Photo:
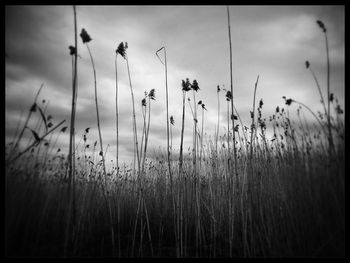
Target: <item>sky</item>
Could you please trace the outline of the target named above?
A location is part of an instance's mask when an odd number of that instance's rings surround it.
[[[108,146],[106,161],[115,160],[116,146],[116,94],[115,52],[120,42],[128,42],[127,56],[129,63],[131,80],[134,91],[139,142],[141,137],[143,123],[141,101],[145,92],[155,88],[156,100],[151,102],[151,120],[148,147],[148,156],[153,156],[157,151],[166,149],[166,129],[165,74],[164,67],[154,53],[165,45],[167,57],[169,98],[169,115],[173,115],[175,123],[172,127],[172,144],[174,151],[178,151],[180,143],[182,110],[182,92],[181,81],[187,78],[192,82],[196,78],[200,88],[196,96],[197,101],[202,100],[207,109],[204,114],[204,131],[208,139],[213,138],[217,121],[217,84],[222,89],[230,89],[229,47],[226,6],[77,6],[78,35],[84,27],[93,40],[88,44],[95,62],[100,120],[104,149]],[[315,21],[320,20],[326,25],[329,44],[330,68],[330,88],[344,110],[345,104],[345,86],[344,82],[345,54],[345,6],[229,6],[232,44],[233,97],[235,106],[244,124],[248,126],[253,99],[254,85],[259,74],[256,101],[263,99],[263,116],[273,115],[276,106],[285,107],[282,95],[303,102],[314,111],[322,110],[319,94],[311,73],[305,66],[305,61],[308,60],[319,81],[323,94],[327,94],[327,77],[325,37]],[[47,106],[46,115],[53,115],[53,125],[65,120],[68,127],[70,123],[72,92],[72,62],[68,47],[74,44],[74,19],[72,6],[5,6],[5,67],[6,143],[12,142],[19,120],[22,126],[40,85],[45,83],[37,102],[43,109]],[[87,47],[78,36],[78,94],[76,116],[76,143],[82,145],[81,139],[86,128],[90,128],[86,143],[93,145],[98,138],[94,93],[94,83],[93,72]],[[121,161],[131,161],[133,154],[132,117],[132,105],[126,61],[118,55],[119,152]],[[185,152],[192,144],[192,132],[193,118],[187,101],[184,140]],[[220,104],[220,135],[226,132],[226,110],[225,91],[219,92]],[[67,153],[69,141],[69,130],[59,135],[56,147]],[[25,140],[33,136],[27,129],[21,147],[25,147]],[[297,105],[291,105],[289,111],[296,114]],[[198,112],[200,126],[202,113],[200,108]],[[308,120],[312,121],[312,115],[305,113]],[[187,94],[193,103],[192,91]],[[28,124],[34,130],[34,121]],[[33,118],[40,118],[38,111]],[[159,54],[164,60],[164,53]]]

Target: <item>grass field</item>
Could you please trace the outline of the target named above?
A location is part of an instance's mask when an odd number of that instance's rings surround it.
[[[194,127],[185,127],[182,122],[182,129],[193,129],[193,146],[187,151],[170,150],[171,126],[170,115],[167,130],[168,144],[157,158],[147,158],[147,146],[151,116],[151,103],[155,96],[154,90],[147,93],[142,103],[143,123],[138,123],[143,129],[142,134],[137,135],[136,119],[133,120],[134,158],[132,165],[123,165],[117,160],[118,167],[106,167],[101,133],[93,146],[87,143],[90,134],[87,127],[78,146],[73,138],[75,125],[70,126],[70,154],[62,154],[56,139],[69,129],[63,122],[53,125],[36,100],[30,109],[25,123],[20,123],[13,142],[6,146],[5,201],[5,252],[8,257],[345,257],[345,124],[342,110],[328,88],[328,97],[323,102],[325,112],[315,116],[314,122],[306,122],[305,115],[311,113],[306,104],[284,97],[284,108],[277,107],[273,116],[263,116],[263,100],[257,101],[254,97],[251,114],[251,123],[241,123],[238,113],[234,108],[232,96],[227,90],[226,97],[227,121],[218,120],[217,127],[225,127],[229,132],[204,135],[202,124],[205,119],[205,104],[196,101],[196,95],[199,90],[197,81],[182,80],[183,113],[192,114]],[[41,116],[35,128],[31,130],[33,141],[22,142],[23,133],[34,114]],[[126,61],[130,78],[129,66],[126,53],[127,44],[122,42],[115,55]],[[75,107],[76,63],[73,68],[72,118]],[[89,35],[82,31],[81,38],[88,48],[94,72],[93,55],[88,47]],[[95,91],[97,123],[99,129],[98,96],[95,81]],[[71,46],[72,63],[77,61],[77,54]],[[161,60],[167,75],[166,52],[165,60]],[[186,102],[191,108],[185,110]],[[130,89],[133,97],[131,80]]]

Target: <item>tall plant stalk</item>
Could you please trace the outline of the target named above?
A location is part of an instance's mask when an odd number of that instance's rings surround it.
[[[230,21],[230,17],[229,6],[227,6],[228,29],[229,42],[230,56],[230,88],[232,96],[231,103],[231,113],[233,114],[234,111],[233,106],[233,89],[232,68],[232,49],[231,34]],[[235,131],[234,118],[235,117],[231,116],[232,124],[232,135],[233,145],[234,165],[234,173],[236,177],[236,184],[238,187],[238,180],[237,161],[237,157],[235,135]],[[230,223],[231,229],[230,234],[231,236],[229,242],[230,240],[230,256],[232,256],[233,244],[232,246],[233,238],[233,228],[234,224],[233,215],[229,219],[233,221]],[[230,200],[232,200],[232,204],[233,206],[233,178],[230,178],[231,183],[230,184]],[[230,204],[230,209],[232,209],[232,214],[235,208],[232,206]]]
[[[116,103],[116,161],[117,177],[119,174],[119,118],[118,101],[118,79],[117,62],[117,55],[116,53],[115,60],[115,64],[116,82],[116,99],[115,97]]]
[[[194,101],[193,112],[192,111],[194,121],[193,140],[193,173],[195,185],[195,193],[196,215],[196,244],[195,242],[196,248],[196,257],[200,256],[201,240],[201,236],[200,229],[201,231],[200,210],[200,179],[197,172],[197,133],[198,135],[197,128],[198,119],[197,116],[197,110],[196,95],[195,97],[196,92],[200,89],[196,80],[193,80],[191,87],[193,91],[193,97]]]
[[[186,92],[192,89],[190,87],[191,85],[188,78],[187,77],[186,81],[182,80],[182,84],[183,100],[182,119],[181,138],[180,145],[179,164],[179,171],[181,176],[183,161],[183,141],[184,131],[185,113],[185,106]]]
[[[167,127],[167,158],[169,173],[170,180],[171,184],[170,186],[172,189],[173,185],[172,186],[173,182],[171,167],[170,153],[169,142],[169,119],[168,100],[168,91],[167,72],[167,62],[166,49],[167,48],[163,47],[156,51],[156,54],[159,59],[164,66],[165,68],[165,78],[166,96],[166,117],[167,123],[166,121]],[[161,50],[164,50],[164,64],[163,61],[159,58],[158,54]]]
[[[107,176],[105,164],[105,158],[103,148],[102,136],[100,126],[99,110],[98,105],[98,100],[97,87],[96,72],[93,58],[89,47],[88,43],[86,43],[87,48],[89,53],[92,65],[94,77],[94,84],[95,96],[95,100],[97,119],[97,123],[99,135],[100,149],[100,154],[102,158],[103,168],[105,184],[107,183]]]
[[[322,106],[323,104],[324,112],[325,116],[327,116],[328,112],[327,114],[327,110],[325,104],[325,103],[321,89],[317,78],[315,74],[310,65],[309,61],[306,61],[305,64],[306,64],[306,68],[308,68],[312,74],[312,75],[314,79],[320,95]]]
[[[253,156],[253,140],[254,134],[256,130],[255,123],[255,104],[256,92],[259,78],[259,74],[257,77],[257,79],[255,85],[254,91],[253,102],[253,111],[251,113],[252,122],[251,127],[251,132],[250,149],[250,160],[252,160]]]
[[[167,157],[168,169],[170,181],[170,189],[173,206],[173,211],[174,225],[176,225],[176,214],[175,203],[175,199],[173,191],[173,181],[171,165],[170,149],[169,142],[169,121],[170,121],[169,117],[168,92],[167,69],[167,60],[166,49],[164,46],[162,47],[156,51],[156,55],[164,66],[165,68],[165,77],[166,97],[166,114],[167,134]],[[179,245],[178,243],[176,226],[174,230],[175,231],[176,247],[176,251],[178,257],[179,255]],[[158,53],[162,50],[164,50],[164,62],[159,58]]]
[[[328,149],[329,155],[329,160],[331,159],[332,153],[332,152],[334,149],[333,139],[331,126],[330,115],[330,67],[329,52],[328,39],[327,34],[327,30],[323,22],[318,20],[317,23],[322,30],[324,34],[325,38],[326,49],[327,63],[327,96],[328,102],[327,100],[328,106],[327,111],[328,111],[327,115],[328,129],[328,141],[329,145]]]
[[[220,119],[220,100],[219,98],[220,88],[218,84],[217,89],[217,96],[218,110],[217,127],[216,135],[216,139],[215,143],[216,142],[215,149],[216,157],[218,154],[217,150],[218,146],[218,139],[219,135]]]
[[[77,25],[76,6],[73,6],[74,20],[74,37],[75,45],[74,47],[70,47],[71,51],[71,55],[74,55],[74,65],[72,69],[73,78],[72,87],[72,102],[71,117],[70,130],[69,153],[68,157],[69,167],[68,190],[68,211],[67,215],[65,239],[64,250],[64,256],[67,256],[69,243],[71,238],[71,224],[72,226],[71,217],[71,213],[72,215],[73,225],[75,221],[75,159],[75,115],[76,111],[77,91],[77,57],[78,53],[77,36]],[[73,197],[71,202],[71,186],[73,183],[73,194],[72,192]]]
[[[112,248],[112,252],[114,256],[115,252],[115,241],[114,237],[113,218],[111,210],[111,207],[108,196],[107,197],[108,193],[106,190],[107,186],[107,176],[105,162],[105,154],[103,150],[103,145],[101,132],[100,125],[100,121],[98,104],[97,83],[96,73],[94,61],[88,43],[92,40],[87,31],[83,28],[80,35],[82,39],[83,43],[85,43],[87,47],[89,53],[93,71],[94,81],[95,100],[96,110],[97,123],[99,135],[100,147],[100,152],[99,154],[102,158],[103,169],[104,179],[104,185],[101,181],[103,196],[105,200],[106,207],[108,211],[110,223],[111,238]]]

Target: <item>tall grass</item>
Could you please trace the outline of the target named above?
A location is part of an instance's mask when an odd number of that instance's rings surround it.
[[[72,227],[75,223],[75,213],[76,209],[75,196],[75,142],[75,119],[76,109],[78,81],[77,68],[77,57],[78,53],[77,34],[77,21],[76,8],[77,7],[73,6],[74,18],[74,47],[70,45],[70,54],[72,57],[72,102],[71,111],[70,134],[69,147],[68,162],[69,174],[68,181],[69,179],[68,192],[68,206],[70,211],[67,215],[66,224],[65,234],[66,238],[64,246],[64,256],[67,256],[67,252],[70,240],[72,229]]]
[[[196,95],[199,88],[198,81],[182,81],[183,105],[179,164],[171,160],[169,140],[173,136],[167,135],[168,142],[166,150],[154,158],[147,158],[147,154],[151,117],[151,101],[155,99],[154,89],[146,93],[141,105],[143,116],[143,130],[140,148],[138,143],[134,97],[126,48],[123,43],[116,52],[126,58],[133,111],[133,131],[135,155],[134,166],[121,165],[107,172],[104,162],[108,146],[104,152],[102,148],[102,136],[99,130],[100,150],[96,152],[97,141],[93,142],[92,153],[86,150],[91,146],[87,127],[82,137],[83,143],[75,145],[67,159],[55,143],[44,142],[44,138],[54,133],[65,121],[49,127],[49,119],[44,111],[35,103],[31,110],[38,113],[42,120],[35,130],[30,128],[27,119],[23,127],[32,133],[35,141],[17,154],[16,158],[6,158],[5,189],[5,226],[6,255],[12,257],[37,256],[96,257],[308,257],[345,257],[345,131],[342,110],[336,98],[329,97],[329,105],[334,102],[335,115],[323,122],[306,104],[284,97],[285,108],[276,107],[274,114],[267,119],[263,114],[263,101],[260,99],[255,120],[255,98],[259,75],[255,83],[251,129],[246,128],[233,104],[232,75],[232,57],[230,61],[231,89],[226,92],[227,117],[222,124],[219,117],[215,136],[204,139],[204,114],[205,106],[202,101],[196,103]],[[193,146],[183,153],[183,142],[186,92],[192,89],[193,103],[187,98],[193,119]],[[74,171],[75,212],[73,222],[72,199],[67,193],[70,187],[64,176],[72,155],[77,156]],[[99,127],[96,74],[91,52],[87,44],[94,73],[97,122]],[[331,127],[336,135],[333,139],[335,149],[330,157],[329,150],[330,131],[326,127]],[[201,133],[197,127],[197,108],[200,104],[202,108],[202,122]],[[305,109],[314,115],[317,123],[306,122],[303,118]],[[298,123],[293,122],[294,104],[300,106],[297,110]],[[82,31],[83,42],[88,43],[91,39],[87,32]],[[226,126],[227,120],[227,132],[219,135],[219,124]],[[227,7],[229,36],[231,46],[229,11]],[[238,118],[242,127],[241,132],[234,122]],[[165,84],[167,93],[167,68],[165,63]],[[24,136],[19,136],[18,145],[22,142]],[[39,150],[42,142],[47,148]],[[221,99],[218,95],[218,113]],[[201,166],[198,170],[198,152]],[[268,131],[274,132],[270,139]],[[167,114],[167,125],[171,121]],[[44,133],[40,127],[44,123]],[[239,142],[240,150],[235,150]],[[96,161],[102,155],[102,161]]]

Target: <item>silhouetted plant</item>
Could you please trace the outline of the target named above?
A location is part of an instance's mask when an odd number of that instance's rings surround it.
[[[119,118],[118,99],[118,79],[117,62],[117,58],[119,53],[125,60],[126,58],[126,49],[123,42],[121,42],[116,50],[115,62],[116,82],[116,159],[117,175],[118,177],[119,171]]]
[[[186,78],[186,81],[182,80],[182,86],[183,100],[182,119],[181,138],[180,144],[179,163],[179,170],[181,174],[183,162],[183,140],[184,130],[185,112],[185,102],[186,92],[187,92],[191,90],[191,83],[190,83],[188,78]]]
[[[327,31],[325,26],[323,22],[319,20],[316,20],[317,23],[322,30],[324,34],[325,38],[326,49],[327,63],[327,84],[328,104],[327,120],[328,124],[328,136],[329,148],[328,146],[329,152],[329,157],[331,157],[332,153],[333,149],[334,151],[334,146],[332,133],[330,115],[330,68],[329,51],[328,42]]]

